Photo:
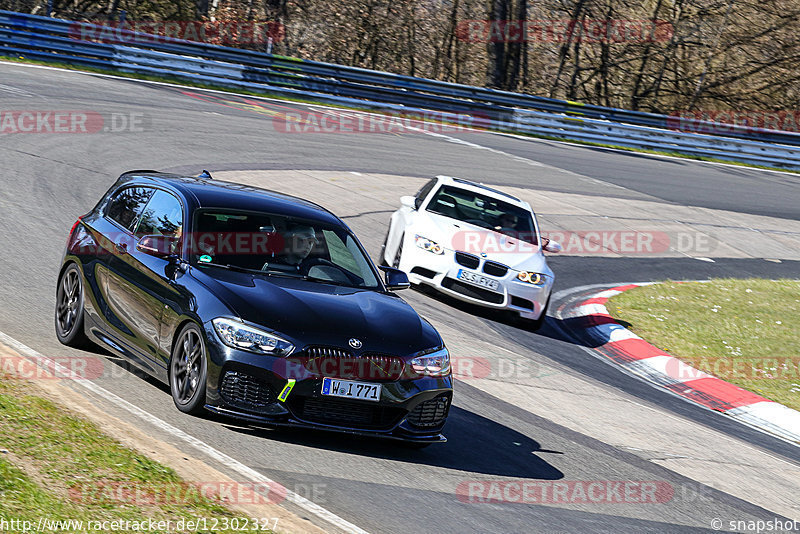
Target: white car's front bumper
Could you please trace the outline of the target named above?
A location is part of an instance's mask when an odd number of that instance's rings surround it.
[[[443,254],[437,255],[419,248],[412,243],[405,243],[399,268],[408,274],[411,284],[426,284],[454,298],[481,306],[512,311],[527,319],[538,319],[546,305],[553,286],[552,272],[547,272],[546,283],[540,286],[521,281],[517,277],[518,271],[510,269],[501,277],[498,272],[486,267],[488,260],[471,255],[479,261],[477,267],[460,264],[456,259],[456,253],[446,249]],[[497,289],[490,289],[459,279],[458,275],[459,271],[466,271],[497,282]]]

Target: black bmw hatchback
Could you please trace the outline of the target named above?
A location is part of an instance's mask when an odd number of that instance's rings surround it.
[[[299,426],[384,437],[423,445],[445,440],[441,433],[452,399],[450,357],[438,332],[392,291],[409,286],[404,272],[384,267],[384,280],[347,224],[325,209],[305,200],[265,190],[214,180],[205,172],[198,178],[148,171],[133,171],[123,174],[92,211],[78,219],[71,230],[58,279],[55,327],[59,340],[70,347],[98,343],[170,386],[175,406],[184,412],[197,414],[205,410],[253,422],[277,426]]]

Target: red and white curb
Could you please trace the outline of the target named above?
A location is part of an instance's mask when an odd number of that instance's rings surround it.
[[[696,369],[652,345],[621,325],[609,314],[605,304],[610,298],[630,289],[651,283],[640,283],[617,286],[592,295],[575,306],[571,306],[562,313],[561,319],[582,338],[590,341],[591,347],[628,372],[691,401],[734,418],[748,425],[800,444],[800,412],[765,398]]]

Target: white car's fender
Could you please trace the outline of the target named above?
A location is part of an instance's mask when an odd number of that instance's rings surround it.
[[[401,240],[406,232],[406,228],[411,224],[417,212],[406,206],[401,206],[398,210],[393,213],[390,220],[390,225],[383,260],[391,266],[397,253]]]

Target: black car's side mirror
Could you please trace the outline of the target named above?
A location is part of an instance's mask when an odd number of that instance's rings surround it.
[[[175,256],[175,247],[180,239],[172,236],[156,235],[148,235],[142,237],[138,242],[136,247],[139,251],[152,256],[165,259]]]
[[[389,290],[398,290],[410,288],[410,283],[407,275],[404,271],[391,267],[385,266],[381,266],[379,268],[385,272],[385,284]]]

